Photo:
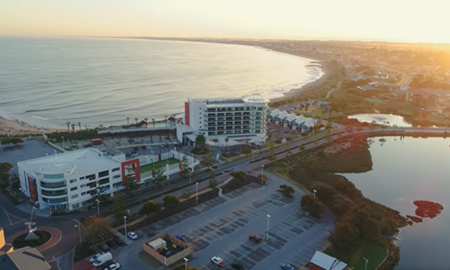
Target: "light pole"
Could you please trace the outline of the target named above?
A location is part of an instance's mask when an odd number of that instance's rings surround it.
[[[124,216],[124,222],[125,236],[125,243],[127,243],[127,225],[126,224],[127,216]]]
[[[367,265],[369,260],[364,257],[363,258],[365,261],[365,270],[367,270]]]
[[[185,263],[185,270],[187,270],[187,265],[188,259],[187,258],[183,258]]]
[[[81,231],[80,226],[76,224],[75,227],[78,227],[79,233],[79,243],[81,246],[82,241],[81,236]]]
[[[316,200],[316,194],[317,190],[314,189],[313,191],[314,193],[314,200]]]
[[[268,214],[267,215],[267,227],[266,236],[266,240],[269,241],[269,235],[268,237],[269,233],[269,221],[271,216]]]
[[[97,199],[96,198],[97,208],[97,214],[98,218],[100,215],[99,208],[99,204],[101,202]]]
[[[264,176],[264,165],[262,165],[261,168],[261,174],[263,178]]]
[[[198,204],[198,182],[196,182],[196,204]]]

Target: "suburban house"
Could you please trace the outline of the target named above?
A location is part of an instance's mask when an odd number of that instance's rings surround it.
[[[314,255],[311,259],[309,263],[308,262],[307,267],[302,267],[302,269],[315,270],[348,270],[353,269],[350,267],[345,263],[333,257],[319,251],[316,251]]]
[[[292,128],[292,125],[295,120],[297,117],[297,115],[293,113],[290,114],[285,118],[283,122],[283,126],[286,127]]]
[[[283,111],[275,117],[275,123],[278,124],[282,124],[284,120],[289,114],[288,112],[284,111]]]
[[[275,117],[279,115],[282,112],[278,109],[276,109],[274,110],[268,114],[268,120],[273,122],[275,121]]]
[[[300,126],[305,122],[307,118],[302,115],[298,116],[295,120],[292,125],[292,129],[299,129]]]
[[[436,102],[436,95],[433,94],[423,89],[412,89],[408,91],[407,91],[405,96],[405,100],[406,104],[414,105],[422,108],[424,107],[431,106],[435,106]]]
[[[301,131],[302,132],[309,132],[314,125],[316,124],[317,120],[315,120],[311,118],[307,118],[299,127],[299,128]]]

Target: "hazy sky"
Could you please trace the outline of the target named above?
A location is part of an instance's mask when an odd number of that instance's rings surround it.
[[[183,37],[227,37],[317,39],[350,39],[428,42],[443,42],[450,43],[450,18],[448,14],[450,7],[450,0],[262,0],[78,0],[0,0],[0,35],[50,35],[73,36],[160,36]]]

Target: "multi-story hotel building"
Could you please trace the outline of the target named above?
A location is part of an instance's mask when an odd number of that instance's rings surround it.
[[[131,160],[126,161],[125,154],[121,153],[112,154],[92,148],[87,148],[80,150],[18,162],[18,167],[21,189],[25,195],[41,209],[50,207],[53,209],[64,209],[73,210],[94,203],[94,196],[99,188],[103,194],[111,194],[118,190],[123,189],[123,182],[125,178],[129,176],[134,177],[136,182],[140,183],[139,164],[139,159]]]
[[[205,135],[208,144],[222,145],[226,144],[225,140],[228,136],[228,145],[247,142],[257,144],[263,144],[266,140],[266,113],[268,100],[266,100],[259,94],[254,93],[246,97],[241,98],[217,99],[189,99],[185,104],[185,108],[184,125],[177,125],[177,139],[185,143],[193,143],[199,134]]]

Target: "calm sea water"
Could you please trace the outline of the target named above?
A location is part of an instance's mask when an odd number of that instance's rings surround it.
[[[450,262],[448,252],[450,244],[450,212],[448,208],[450,204],[450,165],[450,139],[438,138],[403,138],[387,137],[385,143],[379,142],[377,138],[375,143],[370,146],[373,163],[373,170],[362,174],[344,174],[367,197],[391,208],[400,211],[402,215],[415,215],[416,208],[412,202],[416,200],[426,200],[438,202],[443,205],[444,209],[440,216],[433,219],[424,218],[422,223],[418,223],[402,229],[399,236],[400,240],[398,243],[401,247],[401,259],[399,265],[396,269],[450,269]]]
[[[68,121],[90,126],[121,124],[126,124],[126,117],[144,119],[161,119],[165,116],[183,112],[184,101],[188,98],[241,97],[257,90],[267,98],[276,97],[287,91],[319,78],[323,74],[319,68],[304,67],[312,60],[245,46],[172,41],[137,40],[133,39],[70,39],[0,38],[0,115],[47,127],[60,126]]]

